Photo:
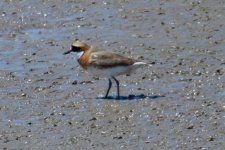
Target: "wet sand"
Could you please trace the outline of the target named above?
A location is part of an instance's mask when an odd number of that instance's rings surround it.
[[[220,0],[214,1],[181,1],[177,0],[159,1],[150,1],[140,0],[132,1],[120,0],[112,2],[108,0],[104,1],[92,1],[52,0],[48,1],[38,0],[27,0],[13,1],[1,1],[0,21],[1,25],[0,41],[0,147],[5,150],[20,149],[120,149],[197,149],[225,149],[225,56],[225,23],[224,2]],[[108,83],[107,79],[94,78],[83,71],[78,65],[75,55],[62,55],[65,51],[69,49],[72,41],[77,38],[98,47],[117,52],[153,65],[141,69],[129,76],[119,76],[122,98],[116,101],[116,87],[114,82],[110,93],[111,99],[100,99],[104,96]]]

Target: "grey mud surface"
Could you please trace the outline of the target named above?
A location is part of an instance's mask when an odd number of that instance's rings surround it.
[[[0,30],[0,148],[5,150],[28,149],[66,149],[87,150],[91,149],[102,150],[125,149],[129,150],[182,149],[216,149],[220,150],[225,149],[225,6],[224,0],[161,0],[135,0],[131,1],[123,0],[109,1],[93,0],[89,1],[69,0],[1,0],[0,5]],[[74,55],[61,55],[68,49],[76,37],[91,44],[111,51],[115,51],[136,59],[146,62],[153,65],[138,70],[130,76],[120,76],[121,92],[123,99],[100,99],[105,93],[108,83],[107,79],[92,78],[79,67]],[[109,96],[116,96],[115,82]]]

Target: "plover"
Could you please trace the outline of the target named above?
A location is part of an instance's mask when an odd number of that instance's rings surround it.
[[[119,75],[128,74],[135,70],[141,66],[146,65],[146,63],[137,61],[133,59],[129,58],[113,52],[105,51],[107,50],[97,48],[89,45],[84,42],[83,42],[76,40],[72,43],[70,50],[65,52],[64,55],[69,53],[74,52],[78,53],[78,62],[83,69],[95,76],[102,77],[107,77],[109,82],[108,88],[105,95],[105,98],[108,98],[108,95],[112,85],[112,83],[111,79],[115,80],[117,87],[117,98],[120,98],[119,82],[115,77]]]

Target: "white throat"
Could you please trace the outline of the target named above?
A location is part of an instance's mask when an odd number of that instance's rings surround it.
[[[77,54],[78,60],[84,53],[84,51],[80,51],[82,52],[77,52]]]

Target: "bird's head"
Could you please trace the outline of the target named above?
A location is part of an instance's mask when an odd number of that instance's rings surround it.
[[[64,55],[68,54],[72,52],[79,52],[77,53],[88,50],[90,47],[89,45],[85,43],[78,40],[76,40],[72,43],[71,48],[69,51],[64,52]]]

